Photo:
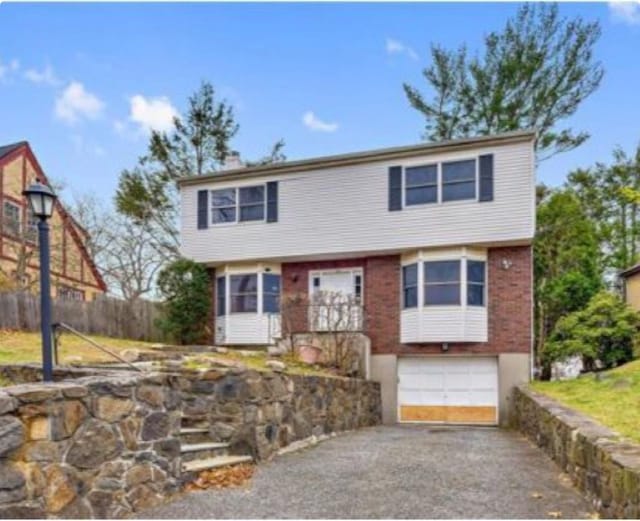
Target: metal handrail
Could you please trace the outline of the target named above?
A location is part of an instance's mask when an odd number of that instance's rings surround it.
[[[64,329],[84,340],[101,351],[111,356],[121,362],[129,366],[136,371],[143,372],[143,370],[120,356],[114,352],[103,346],[102,346],[90,338],[76,330],[72,327],[62,322],[52,324],[55,339],[54,346],[54,352],[56,364],[58,360],[58,340],[55,336],[56,329]]]

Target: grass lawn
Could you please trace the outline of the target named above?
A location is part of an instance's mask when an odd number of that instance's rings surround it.
[[[41,363],[41,340],[40,333],[18,331],[0,330],[0,364],[25,363]],[[59,364],[72,363],[80,365],[95,362],[115,362],[114,358],[104,353],[81,339],[70,334],[63,333],[59,353]],[[188,368],[197,369],[209,367],[204,360],[209,356],[220,359],[242,363],[249,368],[263,371],[269,369],[266,363],[268,357],[266,352],[260,351],[244,354],[230,349],[227,353],[204,354],[204,353],[194,354],[192,359],[185,361],[184,366]],[[118,352],[128,349],[138,349],[143,351],[152,347],[152,343],[124,339],[87,335],[93,340],[99,344],[113,351]],[[280,358],[287,366],[286,373],[324,376],[333,375],[327,370],[307,365],[298,361],[291,356],[286,355]]]
[[[596,375],[589,374],[574,380],[551,382],[532,382],[532,389],[545,394],[572,408],[584,413],[632,440],[640,443],[640,359],[617,368]]]
[[[41,338],[40,333],[18,331],[0,330],[0,364],[18,363],[41,362]],[[80,362],[91,362],[116,361],[113,357],[103,353],[85,341],[70,334],[63,333],[59,351],[59,361],[62,365],[67,361],[78,361],[76,357],[80,357]],[[89,336],[92,340],[109,349],[118,352],[128,349],[134,348],[142,350],[149,348],[153,343],[96,336]]]

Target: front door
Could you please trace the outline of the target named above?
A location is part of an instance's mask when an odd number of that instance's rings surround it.
[[[357,269],[322,271],[310,271],[310,326],[312,331],[344,331],[348,330],[355,331],[360,330],[362,326],[362,309],[361,305],[362,293],[362,269]]]

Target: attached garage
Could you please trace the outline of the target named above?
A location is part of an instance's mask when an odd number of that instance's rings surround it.
[[[403,422],[426,422],[456,424],[473,424],[494,425],[498,423],[498,357],[452,357],[403,357],[398,359],[398,421]]]

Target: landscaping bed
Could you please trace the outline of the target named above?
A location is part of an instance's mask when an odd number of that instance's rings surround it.
[[[640,359],[614,369],[597,373],[586,374],[576,379],[550,382],[534,382],[530,385],[534,390],[551,397],[563,404],[587,415],[633,441],[640,443]]]

